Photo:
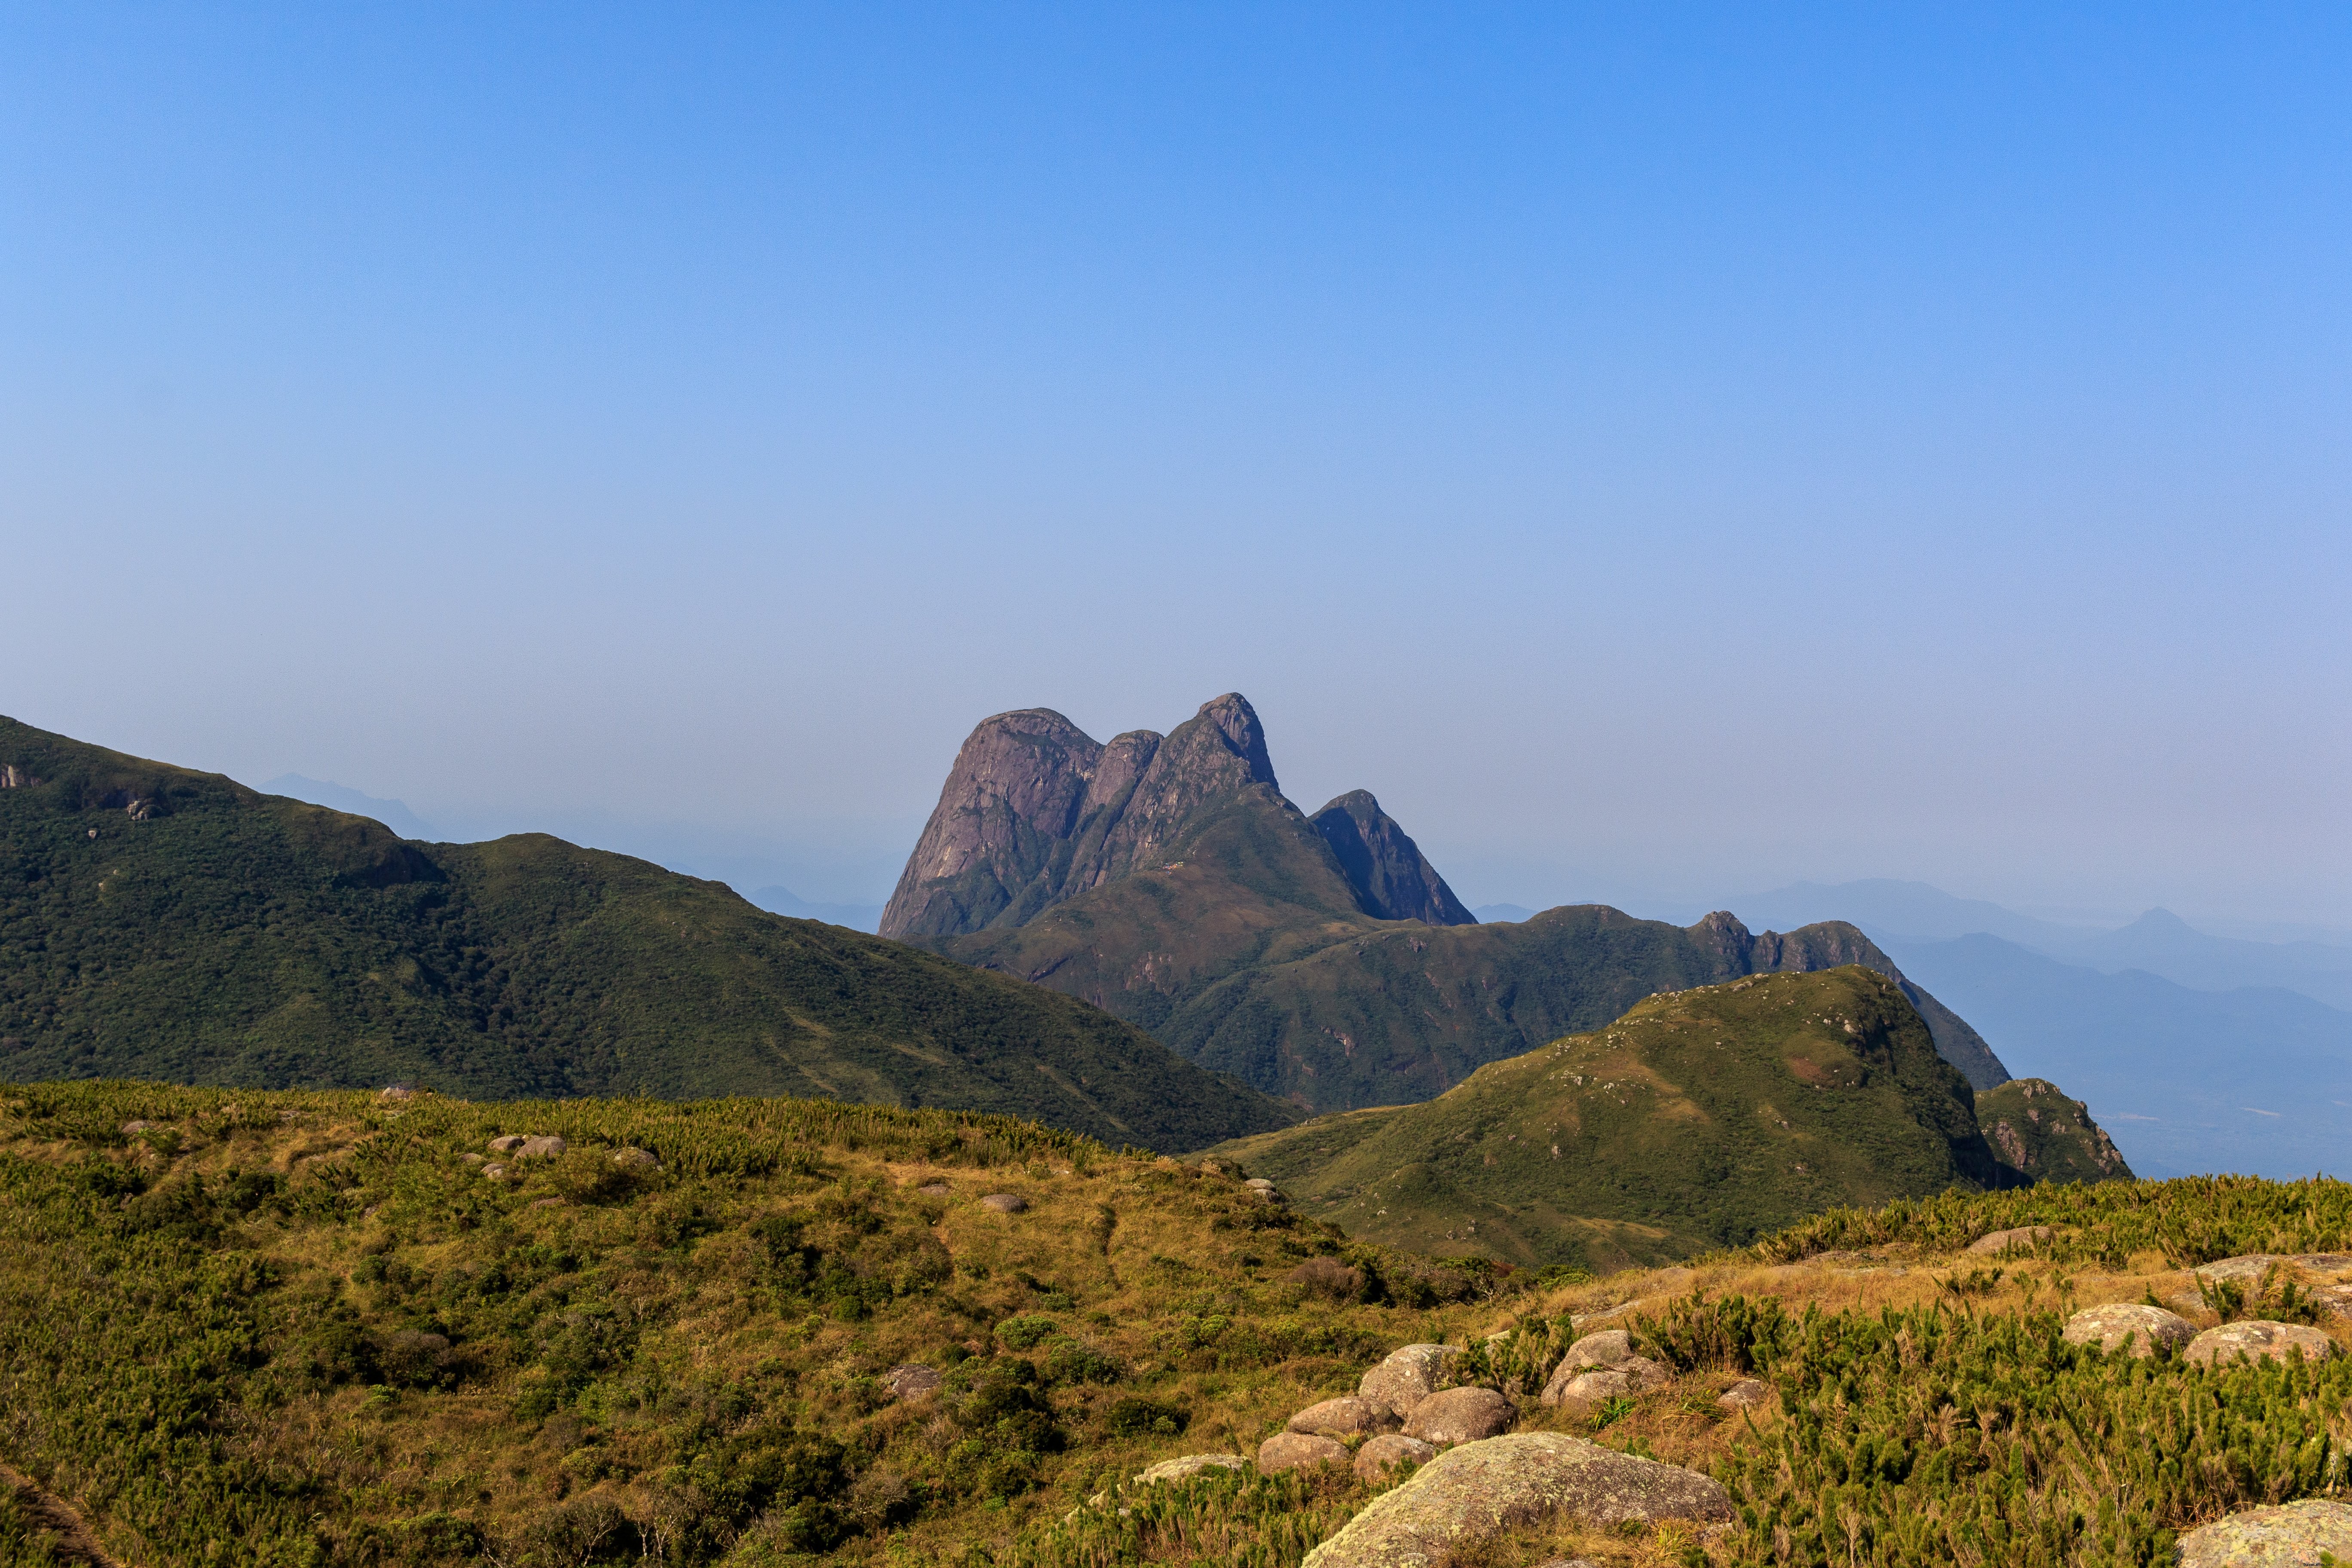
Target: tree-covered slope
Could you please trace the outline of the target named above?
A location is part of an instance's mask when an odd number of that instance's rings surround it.
[[[845,929],[766,914],[718,885],[537,834],[467,846],[410,844],[368,820],[256,793],[228,780],[114,753],[0,719],[0,1079],[139,1076],[219,1085],[336,1087],[411,1080],[481,1098],[613,1093],[814,1095],[1024,1115],[1114,1142],[1182,1148],[1283,1123],[1292,1113],[1237,1082],[1195,1068],[1135,1028],[1071,999]]]
[[[1848,966],[1813,973],[1768,975],[1644,997],[1607,1026],[1486,1067],[1427,1103],[1321,1120],[1213,1150],[1277,1181],[1306,1211],[1360,1236],[1420,1251],[1469,1250],[1512,1262],[1616,1266],[1739,1244],[1825,1209],[1998,1184],[2003,1179],[1979,1130],[1967,1081],[1937,1053],[1926,1025],[1895,983],[1866,968]]]

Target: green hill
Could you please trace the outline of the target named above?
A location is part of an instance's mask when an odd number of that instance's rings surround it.
[[[2084,1102],[2069,1098],[2045,1079],[2015,1079],[1975,1097],[1976,1116],[1994,1156],[2026,1182],[2087,1183],[2131,1179],[2131,1171],[2105,1131],[2095,1124]]]
[[[1422,1100],[1459,1083],[1477,1068],[1616,1017],[1641,996],[1762,973],[1860,963],[1895,979],[1927,1019],[1939,1049],[1980,1089],[2004,1082],[2009,1073],[1971,1027],[1916,985],[1862,932],[1839,921],[1758,936],[1724,912],[1685,929],[1593,905],[1558,909],[1515,925],[1477,925],[1412,841],[1367,792],[1345,794],[1310,818],[1280,795],[1260,721],[1244,699],[1229,693],[1167,735],[1136,731],[1100,746],[1058,714],[1036,709],[986,719],[964,743],[897,889],[881,929],[970,963],[1071,994],[1143,1026],[1187,1058],[1317,1112]]]
[[[1825,1209],[2002,1184],[2003,1175],[1979,1131],[1968,1084],[1937,1053],[1925,1023],[1896,984],[1866,968],[1845,966],[1819,973],[1762,976],[1643,998],[1608,1026],[1485,1068],[1426,1103],[1322,1119],[1212,1150],[1277,1182],[1306,1212],[1361,1237],[1421,1252],[1474,1252],[1512,1263],[1621,1267],[1738,1245]]]
[[[0,1079],[132,1077],[252,1087],[349,1087],[405,1080],[469,1096],[791,1094],[1020,1114],[1118,1142],[1178,1149],[1284,1124],[1295,1113],[1236,1081],[1193,1067],[1139,1031],[1089,1006],[877,937],[760,911],[724,887],[537,834],[467,846],[411,844],[370,820],[257,793],[227,779],[119,754],[0,719]]]

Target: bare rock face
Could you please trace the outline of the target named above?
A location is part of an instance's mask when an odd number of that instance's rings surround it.
[[[1362,1398],[1384,1404],[1402,1417],[1409,1418],[1420,1404],[1435,1393],[1446,1363],[1457,1352],[1448,1346],[1434,1344],[1413,1344],[1399,1349],[1364,1374],[1358,1392]]]
[[[1772,1394],[1771,1387],[1756,1378],[1743,1378],[1725,1390],[1717,1399],[1718,1406],[1735,1412],[1758,1408],[1770,1402]]]
[[[1559,1364],[1576,1371],[1614,1367],[1636,1355],[1629,1331],[1618,1329],[1595,1331],[1580,1336],[1570,1345]]]
[[[1477,923],[1409,836],[1385,813],[1370,792],[1357,790],[1336,798],[1313,816],[1312,822],[1339,861],[1363,912],[1383,920],[1415,920],[1440,926]]]
[[[1026,1200],[1016,1194],[986,1194],[980,1199],[981,1205],[998,1214],[1015,1214],[1024,1212],[1029,1206]]]
[[[2206,1280],[2230,1280],[2255,1284],[2274,1267],[2291,1275],[2331,1275],[2352,1269],[2352,1254],[2269,1255],[2247,1255],[2198,1266],[2193,1272]]]
[[[2335,1501],[2307,1500],[2279,1506],[2249,1510],[2189,1531],[2179,1542],[2179,1568],[2315,1568],[2327,1552],[2340,1562],[2352,1562],[2352,1506]]]
[[[1516,1409],[1504,1395],[1485,1387],[1461,1387],[1436,1393],[1418,1404],[1405,1426],[1403,1435],[1436,1444],[1465,1444],[1496,1436],[1509,1430],[1517,1416]]]
[[[943,1384],[943,1375],[932,1367],[911,1363],[891,1367],[879,1380],[882,1386],[894,1399],[906,1400],[934,1394]]]
[[[1377,1500],[1306,1558],[1304,1568],[1432,1568],[1455,1552],[1516,1526],[1563,1515],[1600,1526],[1674,1519],[1722,1522],[1734,1516],[1730,1495],[1712,1479],[1680,1468],[1621,1454],[1563,1434],[1538,1431],[1460,1445],[1439,1455],[1402,1485]]]
[[[1389,1471],[1402,1464],[1425,1465],[1436,1457],[1438,1450],[1433,1445],[1420,1439],[1391,1433],[1369,1438],[1357,1451],[1353,1469],[1360,1479],[1376,1484],[1384,1479]]]
[[[1386,1404],[1357,1396],[1339,1396],[1306,1407],[1292,1416],[1286,1426],[1291,1432],[1341,1436],[1394,1432],[1400,1424],[1396,1414]]]
[[[2195,1327],[2181,1316],[2161,1308],[2136,1303],[2116,1303],[2082,1310],[2069,1318],[2062,1335],[2069,1342],[2095,1345],[2110,1352],[2129,1342],[2132,1357],[2151,1355],[2158,1344],[2176,1346],[2188,1344],[2195,1336]]]
[[[1633,1396],[1671,1382],[1671,1373],[1658,1363],[1634,1353],[1628,1331],[1610,1329],[1583,1336],[1571,1344],[1538,1395],[1539,1404],[1562,1406],[1576,1415],[1589,1414],[1607,1399]]]
[[[1324,1464],[1346,1465],[1350,1461],[1347,1448],[1336,1439],[1318,1435],[1284,1431],[1269,1436],[1260,1445],[1255,1462],[1260,1473],[1272,1475],[1294,1468]]]
[[[1155,1464],[1134,1477],[1133,1484],[1145,1485],[1188,1479],[1210,1468],[1244,1470],[1251,1468],[1252,1461],[1247,1456],[1231,1453],[1204,1453],[1181,1457]]]
[[[2027,1247],[2052,1235],[2051,1227],[2037,1226],[2010,1228],[1990,1233],[1969,1244],[1965,1251],[1977,1255],[1996,1255],[2013,1247]]]
[[[2308,1361],[2324,1361],[2335,1352],[2333,1342],[2325,1332],[2312,1327],[2250,1319],[2199,1332],[2189,1342],[2184,1355],[2192,1362],[2226,1364],[2239,1359],[2285,1359],[2294,1355]]]

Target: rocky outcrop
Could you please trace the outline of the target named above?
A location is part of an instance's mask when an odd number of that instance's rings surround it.
[[[944,1383],[943,1375],[937,1370],[926,1365],[908,1363],[892,1367],[878,1380],[882,1387],[895,1399],[906,1400],[928,1395],[936,1392]]]
[[[2334,1353],[2334,1342],[2323,1331],[2307,1326],[2249,1319],[2204,1331],[2192,1338],[2184,1352],[2188,1360],[2197,1363],[2225,1364],[2238,1360],[2286,1359],[2298,1356],[2306,1361],[2324,1361]]]
[[[1328,1464],[1347,1465],[1350,1458],[1344,1445],[1335,1439],[1318,1435],[1285,1431],[1270,1436],[1260,1445],[1255,1462],[1260,1473],[1271,1475],[1292,1469]]]
[[[2083,1101],[2068,1098],[2053,1083],[2039,1079],[2021,1079],[1977,1094],[1978,1121],[1996,1156],[2011,1178],[2007,1185],[2043,1182],[2096,1182],[2131,1179],[2130,1169],[2106,1132],[2095,1124]]]
[[[1391,1354],[1363,1375],[1360,1383],[1360,1397],[1385,1405],[1401,1417],[1409,1418],[1420,1404],[1437,1392],[1446,1363],[1459,1352],[1443,1344],[1422,1343],[1405,1346]]]
[[[2179,1542],[2179,1568],[2315,1568],[2326,1552],[2340,1562],[2352,1562],[2352,1505],[2322,1500],[2306,1500],[2280,1506],[2256,1508],[2189,1531]]]
[[[1203,1453],[1186,1456],[1157,1463],[1133,1477],[1133,1484],[1145,1485],[1188,1479],[1210,1468],[1247,1470],[1253,1463],[1247,1456],[1232,1453]]]
[[[2085,1309],[2071,1315],[2062,1333],[2067,1342],[2094,1345],[2111,1352],[2128,1344],[2133,1357],[2152,1355],[2158,1345],[2174,1346],[2187,1345],[2196,1336],[2194,1326],[2182,1317],[2161,1308],[2139,1303],[2115,1303]]]
[[[1413,920],[1434,925],[1465,925],[1477,923],[1415,844],[1368,791],[1356,790],[1329,802],[1310,819],[1339,862],[1364,913],[1384,920]]]
[[[1404,1436],[1440,1445],[1458,1445],[1495,1437],[1509,1430],[1517,1414],[1510,1401],[1492,1389],[1472,1386],[1441,1391],[1418,1403],[1403,1428]]]
[[[1514,1434],[1459,1446],[1439,1455],[1402,1485],[1378,1499],[1306,1558],[1304,1568],[1433,1568],[1453,1553],[1513,1528],[1560,1515],[1602,1526],[1675,1519],[1721,1522],[1733,1517],[1733,1505],[1726,1489],[1709,1478],[1680,1468],[1624,1455],[1560,1433]]]
[[[1383,1402],[1357,1396],[1341,1396],[1315,1404],[1295,1414],[1286,1425],[1289,1432],[1339,1436],[1384,1434],[1395,1431],[1400,1423],[1392,1408]]]
[[[1761,1407],[1770,1402],[1773,1394],[1769,1385],[1756,1378],[1742,1378],[1727,1388],[1717,1396],[1717,1403],[1719,1407],[1735,1413]]]
[[[1018,1214],[1025,1211],[1029,1206],[1025,1199],[1017,1194],[992,1194],[982,1196],[979,1201],[982,1206],[994,1212],[1003,1214]]]
[[[2034,1243],[2047,1238],[2053,1234],[2050,1226],[2033,1226],[1998,1230],[1979,1237],[1969,1245],[1965,1251],[1970,1254],[1990,1256],[2000,1254],[2013,1248],[2030,1248]]]
[[[1368,1483],[1378,1484],[1393,1469],[1402,1465],[1424,1466],[1436,1457],[1438,1450],[1433,1445],[1420,1439],[1391,1433],[1369,1438],[1357,1451],[1353,1468],[1359,1479]]]

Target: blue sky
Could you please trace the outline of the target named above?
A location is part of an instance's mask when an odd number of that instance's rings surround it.
[[[1053,705],[1097,733],[1171,725],[1228,688],[1257,702],[1295,798],[1372,787],[1475,901],[1594,898],[1660,909],[1795,879],[1899,875],[2031,908],[2352,923],[2346,432],[2352,427],[2352,14],[2335,7],[400,7],[0,6],[0,554],[14,580],[0,712],[257,781],[291,771],[400,798],[452,832],[541,826],[825,900],[881,896],[970,723],[1004,707]]]

